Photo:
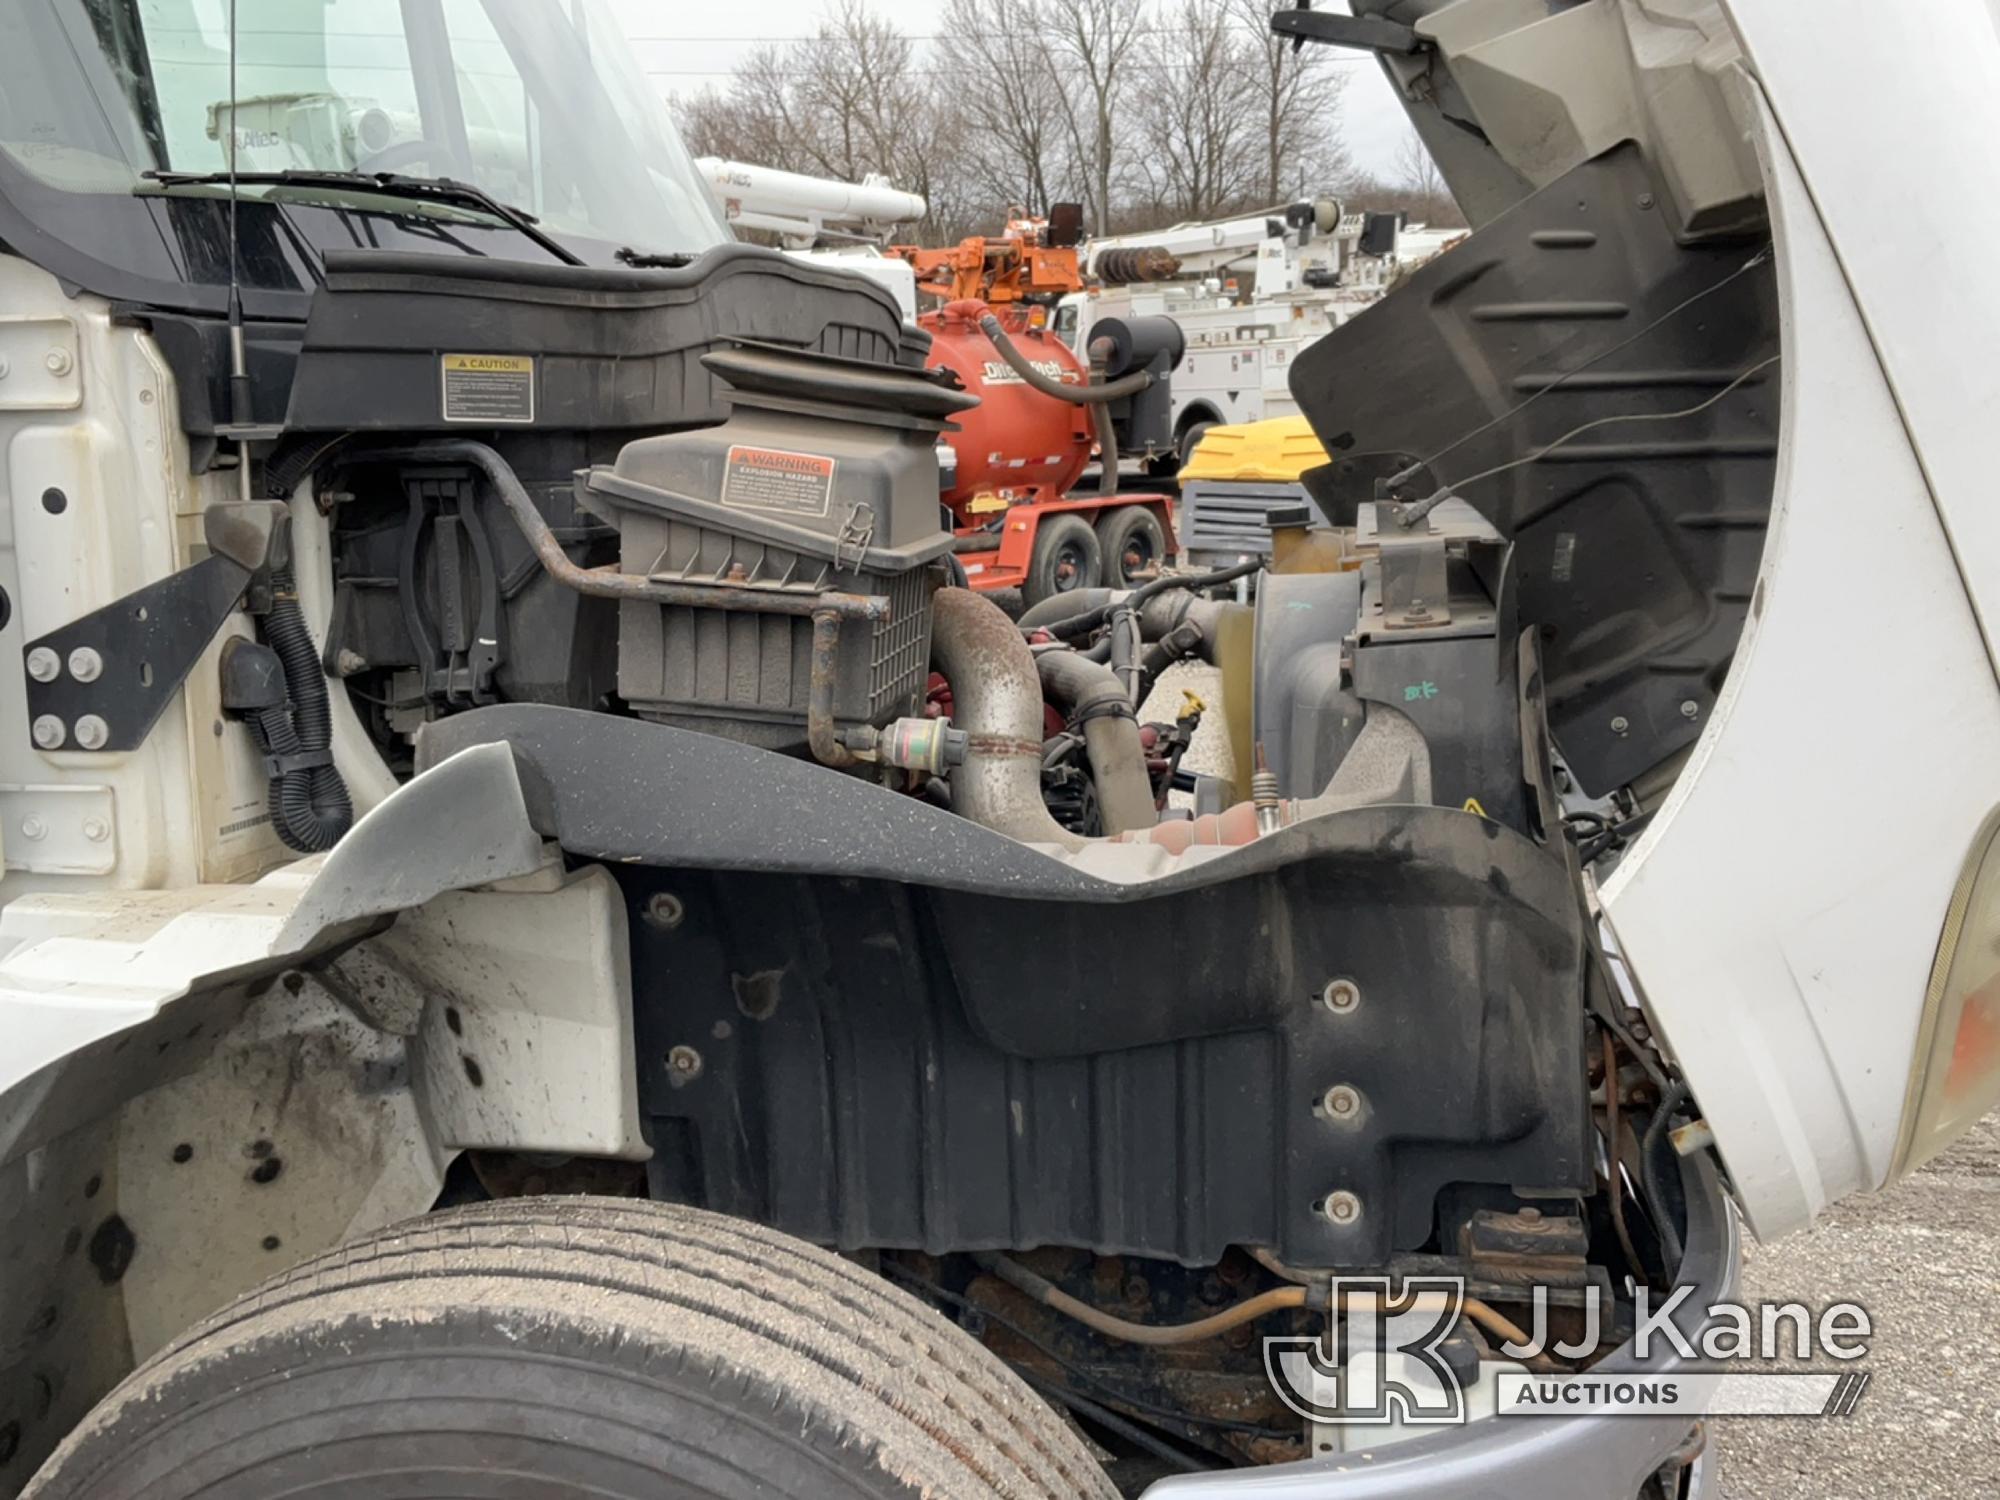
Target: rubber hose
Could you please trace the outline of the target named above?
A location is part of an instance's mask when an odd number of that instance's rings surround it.
[[[1117,495],[1119,474],[1119,451],[1115,427],[1108,405],[1098,404],[1091,409],[1100,453],[1100,475],[1098,491],[1100,497],[1107,498]],[[1093,388],[1100,388],[1106,384],[1106,360],[1111,348],[1108,340],[1093,340],[1090,346],[1089,381]]]
[[[1072,617],[1080,610],[1090,610],[1108,606],[1121,591],[1107,587],[1097,586],[1052,595],[1030,606],[1018,617],[1017,624],[1024,630]]]
[[[1019,351],[993,314],[987,313],[980,318],[979,325],[1008,365],[1028,385],[1044,394],[1074,405],[1094,405],[1121,399],[1149,388],[1153,381],[1151,373],[1141,370],[1105,384],[1071,385],[1052,379],[1037,368]]]
[[[1204,649],[1212,650],[1212,644],[1198,625],[1185,620],[1147,647],[1140,659],[1137,699],[1142,704],[1149,695],[1160,674],[1173,664]]]
[[[972,1256],[976,1264],[1037,1302],[1063,1314],[1114,1340],[1156,1347],[1201,1342],[1275,1312],[1306,1307],[1309,1291],[1300,1285],[1274,1288],[1208,1317],[1184,1324],[1158,1325],[1136,1323],[1108,1314],[1061,1291],[1045,1279],[1005,1257],[983,1251]]]
[[[1129,602],[1136,607],[1174,590],[1201,591],[1263,570],[1265,562],[1257,559],[1212,572],[1197,574],[1164,574],[1130,593]],[[1112,606],[1109,602],[1086,608],[1067,616],[1040,616],[1032,621],[1032,628],[1043,630],[1058,638],[1069,639],[1086,633],[1104,623]],[[1080,591],[1054,596],[1068,602],[1072,609],[1079,598],[1096,591]]]
[[[1674,1222],[1674,1205],[1668,1201],[1665,1182],[1659,1168],[1659,1161],[1672,1116],[1691,1096],[1687,1083],[1677,1080],[1666,1090],[1642,1139],[1640,1158],[1642,1182],[1646,1189],[1650,1208],[1663,1243],[1665,1275],[1670,1279],[1676,1275],[1684,1248],[1678,1226]]]
[[[1158,821],[1158,809],[1132,704],[1113,672],[1070,651],[1044,651],[1034,658],[1043,692],[1073,719],[1078,719],[1105,833],[1112,834],[1153,827]]]

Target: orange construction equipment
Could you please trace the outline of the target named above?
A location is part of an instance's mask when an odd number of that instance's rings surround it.
[[[916,269],[919,290],[948,302],[977,299],[996,307],[1035,301],[1051,301],[1083,286],[1075,239],[1069,230],[1075,219],[1064,210],[1075,205],[1057,205],[1051,218],[1034,217],[1016,209],[1001,237],[970,237],[949,248],[935,249],[904,245],[889,246],[888,253],[907,260]]]
[[[1156,377],[1134,374],[1107,385],[1097,351],[1090,367],[1046,326],[1050,303],[1083,285],[1073,236],[1077,219],[1059,204],[1047,220],[1016,212],[1002,237],[972,237],[951,248],[890,247],[917,269],[919,290],[942,301],[918,319],[933,340],[927,364],[954,372],[963,388],[981,397],[981,405],[961,415],[943,440],[952,452],[940,492],[959,539],[956,554],[975,590],[1022,589],[1029,604],[1055,593],[1104,584],[1122,588],[1156,573],[1177,549],[1167,494],[1120,494],[1110,404],[1120,391],[1141,390]],[[1070,495],[1095,451],[1105,476],[1095,496]]]

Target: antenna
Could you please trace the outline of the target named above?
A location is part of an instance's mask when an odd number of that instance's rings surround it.
[[[237,430],[239,500],[247,502],[251,499],[249,442],[247,431],[253,418],[241,292],[238,216],[239,193],[238,160],[241,138],[238,123],[237,52],[237,0],[228,0],[228,206],[227,245],[229,281],[228,318],[231,423]]]

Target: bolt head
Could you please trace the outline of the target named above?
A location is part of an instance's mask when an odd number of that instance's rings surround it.
[[[1626,716],[1620,715],[1612,718],[1610,725],[1611,731],[1618,735],[1624,735],[1629,731],[1630,725],[1629,720]]]
[[[76,724],[76,736],[79,747],[88,751],[100,750],[109,740],[108,724],[102,717],[92,714],[80,716]]]
[[[5,379],[10,372],[11,368],[10,361],[4,356],[0,356],[0,379]]]
[[[73,366],[73,359],[67,351],[61,348],[52,348],[47,353],[44,360],[45,367],[51,374],[59,377],[68,375]]]
[[[46,647],[36,647],[28,652],[25,663],[28,674],[35,681],[45,683],[53,681],[61,674],[61,660],[55,651]]]
[[[1700,704],[1695,700],[1683,700],[1680,706],[1680,711],[1683,717],[1692,720],[1698,717],[1700,712]]]
[[[55,715],[45,714],[36,717],[31,728],[33,742],[39,749],[52,750],[60,748],[68,737],[64,721]]]
[[[684,1044],[675,1046],[668,1054],[667,1059],[670,1081],[674,1087],[681,1087],[699,1077],[704,1066],[701,1054],[693,1047]]]
[[[1357,1090],[1347,1085],[1335,1085],[1326,1090],[1321,1102],[1324,1114],[1331,1119],[1345,1121],[1354,1119],[1361,1111],[1361,1098]]]
[[[92,682],[102,674],[103,664],[101,656],[95,649],[88,647],[78,647],[69,653],[68,664],[71,675],[81,682]]]
[[[103,842],[108,838],[110,830],[108,825],[102,818],[90,817],[83,822],[82,829],[86,839],[92,842]]]
[[[1322,1205],[1322,1213],[1333,1224],[1344,1227],[1357,1222],[1361,1215],[1362,1206],[1358,1197],[1350,1191],[1341,1190],[1328,1194]]]
[[[1357,985],[1351,979],[1338,978],[1328,981],[1322,993],[1322,1002],[1329,1010],[1339,1014],[1349,1013],[1358,1006],[1360,995]]]
[[[29,815],[22,820],[21,831],[24,837],[31,841],[40,841],[47,836],[48,829],[43,819],[34,815]]]
[[[685,909],[681,899],[669,892],[655,892],[647,901],[644,910],[644,918],[649,924],[664,930],[671,930],[678,927],[685,918]]]

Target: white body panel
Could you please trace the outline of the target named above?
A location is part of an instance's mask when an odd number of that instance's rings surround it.
[[[1826,42],[1880,16],[1849,3],[1802,12],[1772,0],[1736,0],[1753,62],[1779,57],[1766,109],[1751,106],[1772,197],[1784,318],[1784,439],[1763,570],[1741,646],[1712,720],[1659,816],[1604,888],[1605,904],[1664,1034],[1711,1122],[1740,1200],[1760,1236],[1796,1229],[1838,1196],[1882,1185],[1892,1169],[1924,991],[1958,866],[1981,819],[2000,799],[2000,692],[1978,617],[2000,603],[2000,534],[1982,454],[2000,386],[1980,351],[2000,335],[2000,290],[1970,259],[1989,238],[1945,188],[1968,168],[1934,149],[1945,138],[1982,161],[1972,180],[2000,177],[1993,130],[1966,118],[1974,110],[2000,126],[2000,39],[1979,7],[1941,7],[1933,20],[1959,33],[1903,57],[1868,49],[1868,111],[1853,110],[1862,62]],[[1879,136],[1882,123],[1934,147],[1921,158]]]
[[[13,607],[0,635],[0,698],[10,733],[0,734],[0,904],[28,890],[138,889],[244,879],[288,857],[269,830],[261,764],[242,725],[224,724],[217,699],[219,639],[212,643],[141,747],[115,755],[38,749],[12,718],[25,703],[24,645],[186,565],[206,502],[233,497],[232,474],[192,475],[187,441],[178,423],[173,382],[152,341],[131,326],[115,326],[102,298],[68,296],[54,277],[16,257],[0,257],[0,502],[0,583]],[[104,662],[107,679],[140,670],[134,662]]]
[[[859,275],[887,289],[895,299],[904,321],[915,323],[918,313],[915,269],[908,261],[885,255],[872,247],[857,247],[850,249],[818,250],[794,250],[785,252],[802,261]]]

